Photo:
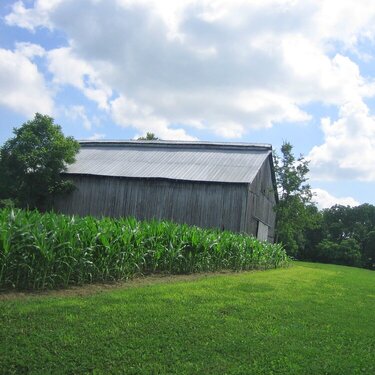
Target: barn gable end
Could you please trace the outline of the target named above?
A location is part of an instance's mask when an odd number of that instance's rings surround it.
[[[254,180],[249,186],[249,197],[248,212],[250,213],[248,233],[252,233],[261,239],[266,239],[271,242],[274,242],[275,228],[275,224],[276,214],[274,208],[277,202],[277,196],[275,193],[276,186],[273,169],[272,158],[271,156],[266,160],[265,160]]]
[[[67,169],[67,177],[73,180],[76,188],[71,194],[55,202],[55,209],[63,213],[71,214],[118,217],[125,216],[134,216],[139,219],[166,219],[181,223],[263,236],[262,239],[273,240],[274,218],[273,206],[275,202],[274,177],[271,146],[233,143],[190,142],[168,142],[164,141],[150,142],[129,141],[123,142],[104,142],[81,142],[81,149],[74,164]]]

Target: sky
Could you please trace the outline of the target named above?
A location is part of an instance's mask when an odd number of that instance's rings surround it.
[[[33,0],[16,1],[0,0],[0,145],[12,136],[12,129],[33,118],[36,112],[52,116],[66,134],[79,139],[133,139],[151,131],[164,140],[193,140],[231,142],[269,143],[278,151],[284,141],[290,142],[296,155],[302,154],[309,162],[309,181],[320,209],[339,204],[354,206],[363,203],[375,203],[375,0],[132,0]]]

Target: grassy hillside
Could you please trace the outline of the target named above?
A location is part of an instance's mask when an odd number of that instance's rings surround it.
[[[339,266],[303,263],[295,263],[292,268],[231,274],[194,276],[165,282],[161,279],[151,284],[137,283],[89,294],[83,289],[73,293],[68,291],[36,296],[2,296],[0,308],[0,373],[13,374],[19,373],[42,374],[48,373],[71,374],[304,374],[375,374],[375,273],[367,270]]]

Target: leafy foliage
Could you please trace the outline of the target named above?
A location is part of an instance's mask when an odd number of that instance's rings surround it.
[[[137,140],[146,141],[156,140],[160,140],[155,134],[151,132],[147,132],[146,136],[139,137]]]
[[[330,263],[345,265],[357,266],[361,266],[361,254],[359,245],[357,241],[351,238],[345,239],[339,243],[330,241],[325,239],[319,243],[317,247],[316,260],[323,262]]]
[[[275,153],[274,163],[279,195],[280,199],[284,201],[291,197],[298,196],[302,203],[310,203],[312,196],[310,186],[304,183],[309,179],[306,176],[309,171],[308,162],[302,155],[297,160],[293,153],[293,146],[288,142],[284,142],[281,148],[282,157],[281,158]]]
[[[375,225],[372,230],[368,232],[364,238],[362,250],[363,260],[365,267],[373,269],[375,269]]]
[[[320,228],[322,240],[325,244],[319,244],[316,259],[318,260],[340,264],[355,265],[375,269],[375,206],[368,204],[365,204],[354,207],[336,205],[328,209],[323,210],[321,228]],[[342,251],[342,256],[335,256],[331,259],[329,254],[337,253]],[[350,251],[347,248],[349,242],[352,247]],[[349,251],[351,255],[346,255]]]
[[[296,158],[293,153],[293,147],[290,143],[286,142],[281,147],[282,156],[280,158],[275,152],[274,160],[276,179],[279,196],[279,202],[276,208],[277,219],[276,232],[276,240],[283,243],[289,255],[297,257],[300,252],[305,250],[307,240],[306,231],[316,228],[319,218],[317,209],[311,201],[312,195],[310,185],[307,184],[308,162],[303,156]]]
[[[15,136],[7,141],[0,149],[0,173],[2,177],[0,183],[0,199],[13,199],[22,207],[28,207],[46,208],[54,194],[69,191],[72,187],[70,182],[62,179],[60,173],[66,170],[67,164],[73,163],[80,145],[71,137],[64,136],[59,125],[55,125],[51,117],[37,113],[32,121],[25,122],[20,128],[13,130]]]
[[[312,202],[312,195],[307,176],[309,170],[308,163],[303,156],[296,158],[293,154],[293,148],[291,144],[286,142],[281,147],[282,158],[274,154],[275,171],[279,195],[279,203],[276,209],[277,217],[276,240],[283,243],[288,254],[300,259],[375,269],[375,207],[369,204],[365,204],[355,207],[336,205],[320,212]]]
[[[35,289],[52,288],[88,282],[124,279],[140,274],[157,272],[180,273],[187,273],[225,269],[239,270],[273,268],[288,264],[288,258],[282,246],[258,241],[250,236],[175,224],[170,222],[140,222],[133,218],[115,220],[107,218],[102,219],[71,217],[50,213],[42,214],[36,211],[28,211],[4,209],[0,211],[0,286],[9,287]]]

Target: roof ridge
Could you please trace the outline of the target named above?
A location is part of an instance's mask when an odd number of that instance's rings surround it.
[[[247,149],[272,150],[272,144],[256,143],[234,142],[224,142],[202,141],[177,141],[155,140],[150,141],[144,140],[94,140],[80,140],[79,142],[81,146],[141,146],[150,147],[154,146],[159,147],[179,147],[204,148],[211,148],[234,149]]]

